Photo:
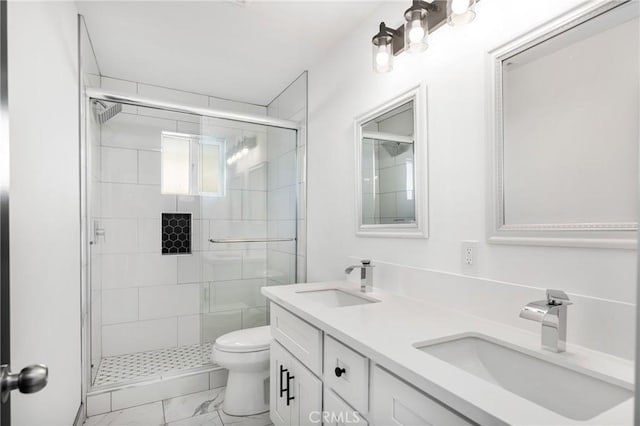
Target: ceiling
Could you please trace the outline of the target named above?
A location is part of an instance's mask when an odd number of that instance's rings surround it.
[[[362,20],[369,16],[383,2],[379,0],[340,1],[281,1],[250,0],[245,1],[77,1],[78,10],[84,16],[102,75],[136,81],[262,105],[266,105],[303,71],[307,69]]]

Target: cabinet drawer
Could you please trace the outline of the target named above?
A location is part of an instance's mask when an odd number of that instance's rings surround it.
[[[322,361],[322,332],[274,303],[271,303],[270,312],[271,332],[274,339],[281,343],[284,347],[314,373],[319,376],[321,375]]]
[[[359,412],[364,413],[368,413],[369,362],[367,358],[329,336],[325,336],[324,345],[324,384],[332,389]]]
[[[324,396],[324,400],[323,425],[348,426],[356,425],[363,426],[367,426],[368,422],[362,417],[362,415],[352,408],[331,390],[325,387]]]
[[[412,387],[381,368],[377,366],[373,370],[371,396],[372,411],[371,418],[375,424],[384,425],[402,425],[409,426],[428,425],[455,426],[472,424],[467,420],[429,396]]]

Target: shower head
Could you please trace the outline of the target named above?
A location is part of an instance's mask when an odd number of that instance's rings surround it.
[[[93,109],[96,115],[96,118],[99,124],[103,124],[116,115],[122,111],[122,104],[118,103],[115,103],[110,106],[108,106],[103,102],[99,100],[94,100],[94,106],[99,105],[102,109],[97,107]]]
[[[395,157],[407,151],[411,148],[413,148],[413,143],[400,142],[390,141],[385,141],[380,144],[387,152],[391,157]]]

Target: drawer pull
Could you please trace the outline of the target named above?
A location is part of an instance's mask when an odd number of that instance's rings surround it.
[[[334,371],[336,377],[341,377],[344,373],[345,375],[346,371],[345,368],[336,367]]]

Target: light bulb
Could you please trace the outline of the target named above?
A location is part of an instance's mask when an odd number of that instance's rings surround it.
[[[408,34],[409,40],[412,43],[418,43],[422,41],[425,35],[425,32],[421,25],[420,19],[416,21],[412,21],[411,26],[411,28]]]
[[[249,152],[248,148],[244,147],[246,148],[243,148],[241,152],[243,156],[247,154]]]
[[[385,47],[386,46],[379,46],[378,50],[375,57],[376,64],[382,67],[386,66],[389,62],[390,56],[388,52]]]
[[[468,11],[469,7],[469,1],[467,0],[452,0],[451,7],[451,9],[454,14],[461,15],[465,14]]]
[[[230,165],[233,163],[233,158],[229,158],[228,160],[227,158],[227,164]]]

